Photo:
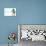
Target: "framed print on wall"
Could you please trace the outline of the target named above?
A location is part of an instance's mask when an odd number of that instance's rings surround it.
[[[16,8],[4,8],[4,16],[16,16]]]

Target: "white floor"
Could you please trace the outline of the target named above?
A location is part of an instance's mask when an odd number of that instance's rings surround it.
[[[8,44],[0,44],[0,46],[8,46]],[[18,44],[11,45],[10,43],[10,46],[18,46]]]

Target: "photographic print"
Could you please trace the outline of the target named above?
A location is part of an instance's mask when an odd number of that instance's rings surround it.
[[[16,16],[16,8],[4,8],[4,16]]]

